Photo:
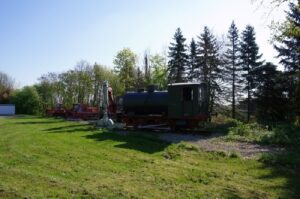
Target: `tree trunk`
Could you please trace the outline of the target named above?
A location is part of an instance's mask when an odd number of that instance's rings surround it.
[[[248,80],[248,87],[247,92],[248,90],[247,104],[247,122],[251,121],[250,120],[250,101],[251,97],[250,90],[250,84]]]
[[[233,67],[233,76],[232,91],[232,118],[235,118],[235,70]]]

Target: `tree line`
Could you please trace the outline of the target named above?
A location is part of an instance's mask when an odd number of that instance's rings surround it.
[[[102,85],[104,80],[108,80],[113,90],[115,96],[123,95],[126,91],[131,91],[143,88],[150,84],[156,84],[162,90],[166,89],[167,85],[166,76],[167,72],[166,57],[159,54],[151,54],[146,51],[141,63],[138,62],[138,57],[130,48],[124,48],[118,52],[113,61],[114,65],[113,69],[107,67],[96,63],[92,65],[86,61],[80,61],[70,70],[59,73],[50,72],[41,76],[38,80],[38,83],[32,86],[26,86],[20,89],[13,90],[13,84],[10,80],[10,77],[5,74],[0,73],[0,94],[7,90],[10,97],[5,100],[0,97],[0,103],[15,103],[17,108],[17,113],[34,114],[39,114],[44,113],[46,109],[55,107],[58,103],[62,103],[65,107],[70,108],[75,103],[80,103],[98,107],[100,103]]]

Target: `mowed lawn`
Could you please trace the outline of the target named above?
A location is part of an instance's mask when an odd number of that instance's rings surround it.
[[[76,122],[68,122],[58,119],[31,117],[22,117],[13,119],[5,118],[0,118],[0,198],[148,198],[294,198],[299,198],[299,173],[295,170],[277,166],[268,166],[256,160],[244,160],[240,158],[227,156],[222,153],[203,152],[186,144],[175,145],[157,140],[151,133],[145,135],[137,133],[128,135],[117,134],[112,132],[96,129],[91,126]]]

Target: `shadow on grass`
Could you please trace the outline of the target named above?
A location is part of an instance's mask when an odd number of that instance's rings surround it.
[[[114,146],[114,147],[126,149],[130,149],[147,153],[151,154],[162,151],[171,144],[149,136],[139,135],[138,133],[126,134],[123,135],[112,132],[100,132],[102,133],[97,133],[90,135],[85,136],[86,138],[95,140],[100,142],[103,141],[110,140],[119,142],[123,142],[121,144],[115,145]]]
[[[286,151],[280,154],[267,154],[263,155],[260,160],[263,164],[263,169],[270,169],[272,173],[260,177],[261,179],[268,180],[279,178],[285,178],[286,180],[285,184],[280,187],[283,191],[279,198],[300,198],[300,149],[292,147],[286,149]]]
[[[21,122],[16,122],[15,124],[29,125],[34,124],[48,124],[61,123],[65,121],[63,120],[58,120],[56,121],[35,121]]]
[[[91,127],[90,125],[86,124],[78,124],[74,125],[74,124],[72,125],[64,126],[52,128],[47,129],[44,131],[61,131],[71,129],[75,127]]]
[[[92,132],[98,130],[95,127],[88,124],[74,124],[72,125],[64,126],[52,128],[45,129],[44,131],[46,131],[48,133],[69,133],[86,132]]]

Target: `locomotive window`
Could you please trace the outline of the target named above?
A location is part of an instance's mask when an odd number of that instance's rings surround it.
[[[183,96],[181,97],[183,97],[183,101],[192,101],[193,99],[193,89],[189,87],[185,87],[187,88],[183,88],[183,93],[182,91]]]

